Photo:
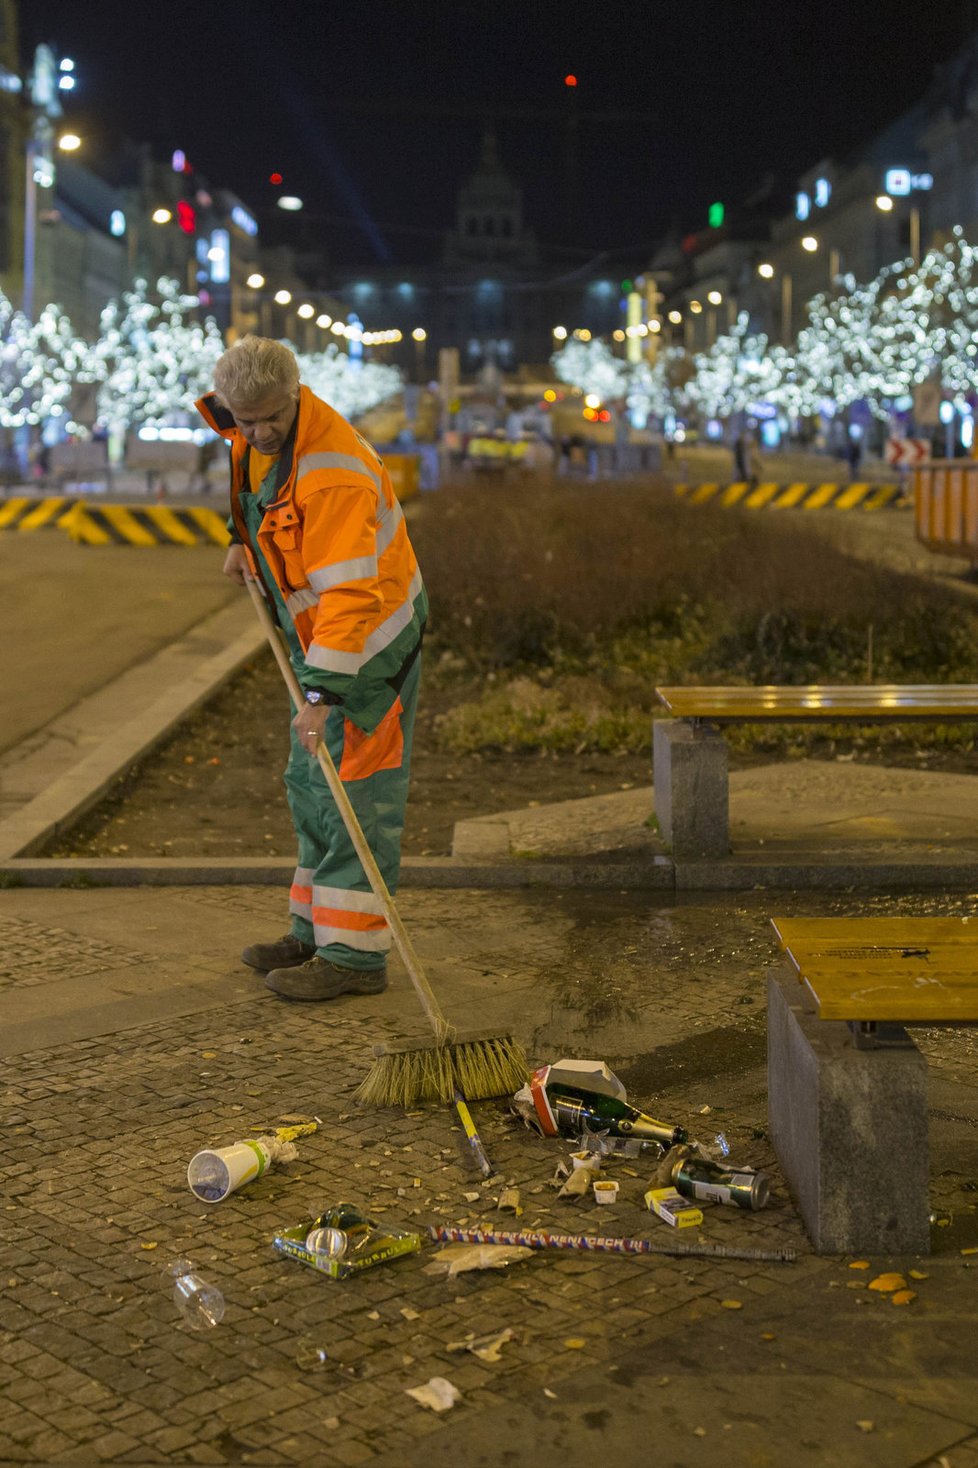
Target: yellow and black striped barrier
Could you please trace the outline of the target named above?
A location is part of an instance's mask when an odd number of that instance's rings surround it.
[[[697,484],[678,484],[675,493],[692,504],[714,503],[724,507],[736,506],[749,509],[776,509],[799,508],[804,510],[831,509],[869,511],[909,504],[898,484],[854,483],[755,483],[739,481],[727,483],[709,482]]]
[[[78,503],[77,497],[50,496],[39,499],[35,496],[13,496],[0,501],[0,530],[31,531],[58,525]]]
[[[91,545],[127,544],[142,546],[173,544],[188,546],[205,544],[226,546],[230,539],[224,516],[215,510],[207,508],[173,508],[165,506],[135,506],[102,504],[80,501],[59,522],[59,528],[64,529],[76,543]]]

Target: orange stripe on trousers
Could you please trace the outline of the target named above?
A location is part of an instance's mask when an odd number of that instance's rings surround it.
[[[312,907],[312,918],[314,926],[332,927],[365,932],[378,930],[386,927],[386,919],[379,915],[332,908]]]

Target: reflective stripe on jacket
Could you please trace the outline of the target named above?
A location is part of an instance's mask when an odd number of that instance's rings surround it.
[[[308,683],[338,695],[350,720],[369,731],[380,721],[396,695],[391,683],[417,648],[427,614],[427,597],[402,512],[384,464],[370,444],[337,412],[302,385],[296,423],[279,459],[274,496],[262,519],[257,541],[295,626],[308,669]],[[196,404],[206,422],[231,443],[231,521],[255,568],[239,502],[246,480],[247,443],[213,393]]]

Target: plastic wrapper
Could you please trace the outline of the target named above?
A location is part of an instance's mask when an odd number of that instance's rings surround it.
[[[466,1271],[504,1268],[511,1264],[532,1257],[534,1251],[528,1247],[487,1244],[451,1244],[434,1254],[431,1261],[422,1271],[429,1275],[450,1277]]]

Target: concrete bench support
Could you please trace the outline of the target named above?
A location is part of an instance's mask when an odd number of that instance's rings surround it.
[[[723,736],[714,728],[693,725],[686,720],[656,719],[653,723],[653,774],[656,815],[662,837],[671,847],[673,857],[681,860],[726,858],[729,854],[729,806],[728,749]]]
[[[858,1049],[845,1022],[821,1020],[803,1006],[804,991],[795,974],[786,968],[768,975],[768,1084],[769,1126],[772,1143],[817,1253],[929,1253],[929,1158],[925,1060],[905,1030],[896,1028],[896,1042],[886,1048]]]

